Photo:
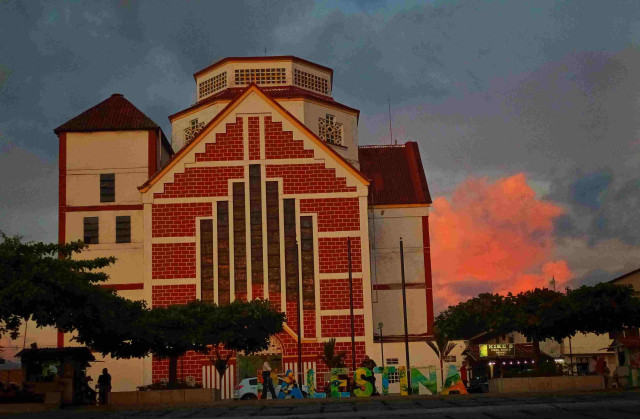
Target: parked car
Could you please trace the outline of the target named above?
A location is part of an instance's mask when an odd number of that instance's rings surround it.
[[[488,378],[485,376],[479,376],[477,377],[473,377],[470,381],[467,390],[470,393],[486,393],[489,391]]]
[[[258,391],[258,381],[257,377],[252,377],[242,380],[234,389],[234,398],[242,400],[253,400],[258,399],[262,390]],[[276,395],[279,395],[282,386],[285,382],[280,378],[278,378],[278,383],[274,386]],[[308,398],[308,387],[305,385],[301,385],[301,392],[304,398]],[[271,397],[270,393],[268,393],[267,398]]]

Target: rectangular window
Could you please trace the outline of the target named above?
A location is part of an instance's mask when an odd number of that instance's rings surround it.
[[[234,261],[234,287],[236,299],[241,299],[246,300],[247,292],[247,261],[246,242],[245,183],[233,183],[233,219]]]
[[[213,220],[209,219],[205,220],[200,220],[200,259],[201,281],[201,300],[204,301],[214,302],[214,289],[213,278],[214,274],[213,251]]]
[[[296,227],[295,204],[295,199],[284,199],[283,205],[284,215],[284,234],[285,268],[286,301],[296,301],[299,295],[299,283],[298,260],[298,247],[296,241]]]
[[[217,216],[216,214],[217,226],[218,268],[218,304],[228,304],[230,301],[230,252],[229,213],[229,203],[225,201],[221,201],[217,203]]]
[[[115,174],[100,174],[100,202],[115,202]]]
[[[315,270],[314,255],[313,220],[311,216],[304,216],[300,218],[301,246],[301,259],[302,281],[302,286],[303,306],[305,310],[313,310],[315,307],[315,297],[314,274]]]
[[[386,364],[389,365],[398,365],[399,361],[398,358],[387,358],[386,360]]]
[[[252,286],[257,292],[263,288],[264,278],[263,258],[262,211],[261,169],[261,165],[249,165],[249,179],[250,197],[249,201],[250,211],[250,218],[251,258],[252,264],[251,268]]]
[[[116,243],[131,243],[131,216],[116,216]]]
[[[330,114],[326,114],[325,118],[319,117],[319,126],[318,135],[321,139],[330,144],[339,145],[343,145],[343,124],[335,121],[335,116]]]
[[[83,239],[86,244],[99,244],[99,217],[84,217],[84,232]]]
[[[279,204],[278,181],[267,181],[266,186],[267,248],[268,248],[268,277],[269,293],[279,293],[281,289],[280,243]]]

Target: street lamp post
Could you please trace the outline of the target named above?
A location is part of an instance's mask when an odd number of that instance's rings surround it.
[[[383,344],[383,331],[382,333],[383,327],[383,323],[379,321],[378,326],[380,337],[381,351],[382,367],[384,371],[385,366],[385,362]]]

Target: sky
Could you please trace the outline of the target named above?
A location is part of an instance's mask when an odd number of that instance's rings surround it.
[[[94,1],[23,2],[0,0],[0,230],[32,240],[54,242],[57,237],[57,139],[52,129],[115,93],[123,94],[171,135],[168,116],[195,103],[193,73],[226,56],[280,55],[293,55],[334,68],[334,99],[360,110],[359,144],[389,144],[387,100],[390,96],[395,141],[417,141],[434,203],[430,211],[431,241],[436,311],[483,292],[515,292],[548,285],[553,277],[559,289],[609,280],[640,267],[640,177],[640,8],[637,1],[294,1]]]

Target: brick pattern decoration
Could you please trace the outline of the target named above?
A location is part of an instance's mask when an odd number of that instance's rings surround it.
[[[211,361],[208,359],[208,355],[197,353],[193,351],[189,351],[183,356],[178,358],[177,371],[178,379],[186,378],[192,375],[198,383],[202,383],[202,365],[211,365]],[[154,383],[164,379],[164,380],[168,380],[169,376],[169,358],[159,358],[153,355],[152,362],[152,380]]]
[[[325,198],[321,199],[300,199],[300,211],[302,214],[309,213],[317,213],[318,232],[352,231],[356,231],[360,229],[360,223],[359,202],[358,198]]]
[[[152,279],[195,278],[196,278],[196,243],[154,243],[152,246]]]
[[[152,303],[153,307],[167,307],[168,305],[181,304],[185,304],[196,299],[196,284],[184,284],[182,285],[156,285],[152,286]]]
[[[196,233],[196,226],[195,217],[203,217],[212,216],[212,207],[211,203],[182,203],[178,204],[152,204],[152,237],[194,237]]]
[[[282,131],[282,122],[273,122],[271,116],[265,116],[265,159],[278,159],[313,158],[314,154],[313,150],[305,150],[303,140],[293,140],[293,133],[290,131]]]
[[[281,302],[281,293],[279,292],[273,292],[269,292],[268,300],[270,300],[272,305],[276,310],[281,311],[282,311]]]
[[[226,124],[226,133],[216,133],[216,141],[206,143],[204,153],[196,153],[195,158],[196,162],[211,161],[223,161],[242,160],[244,157],[243,134],[243,117],[236,117],[236,122]]]
[[[349,290],[349,281],[347,277],[344,279],[324,279],[320,280],[320,310],[330,310],[349,309],[350,305]],[[353,300],[355,309],[360,309],[364,308],[362,282],[362,278],[353,278]]]
[[[347,186],[346,178],[336,176],[335,169],[326,168],[323,163],[315,163],[311,164],[266,165],[266,174],[267,178],[283,178],[283,194],[321,193],[355,192],[357,188]]]
[[[249,160],[256,160],[260,159],[260,142],[259,121],[259,117],[248,117],[248,143]]]
[[[350,315],[335,315],[333,316],[321,316],[321,324],[322,336],[339,337],[346,337],[351,336],[351,322]],[[356,336],[364,336],[364,315],[354,315],[354,328]]]
[[[305,338],[316,337],[316,315],[315,310],[303,310],[303,314],[304,322],[303,320],[304,336]]]
[[[154,199],[165,198],[208,197],[228,196],[228,179],[242,179],[244,175],[244,168],[240,166],[231,166],[229,167],[197,167],[187,168],[184,173],[176,173],[174,177],[174,182],[164,184],[164,192],[154,194]]]
[[[322,237],[318,239],[319,269],[320,273],[344,273],[348,272],[348,262],[347,241],[347,237]],[[362,272],[361,241],[359,237],[351,237],[351,244],[352,272]]]
[[[291,330],[296,334],[298,329],[297,312],[297,300],[291,301],[286,301],[286,308],[287,324]],[[302,310],[302,305],[301,308]]]
[[[260,284],[253,283],[252,286],[252,298],[255,299],[264,299],[263,287],[263,283],[258,283]]]

